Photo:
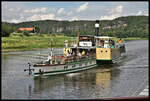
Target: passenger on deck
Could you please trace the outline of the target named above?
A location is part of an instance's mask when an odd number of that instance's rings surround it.
[[[73,57],[73,61],[76,61],[76,56],[75,52],[72,53]]]
[[[68,57],[71,56],[70,51],[69,53],[69,49],[66,53],[67,58]]]
[[[82,54],[83,57],[85,55],[85,51],[83,49]]]
[[[66,51],[65,60],[66,62],[64,63],[70,62],[69,57],[70,59],[71,53],[70,54],[69,50]]]
[[[101,47],[102,45],[101,41],[100,43],[99,41],[98,46]]]
[[[50,62],[52,58],[50,55],[47,57],[47,61],[46,59],[45,62],[46,64],[50,64]]]
[[[109,40],[110,45],[113,49],[115,44],[113,40]]]
[[[79,51],[78,56],[80,60],[82,57],[82,55]]]
[[[119,38],[118,43],[122,43],[122,40],[120,39]]]
[[[104,48],[109,48],[109,43],[106,39],[104,43]]]
[[[104,45],[104,40],[100,40],[98,44],[98,46],[103,47]]]

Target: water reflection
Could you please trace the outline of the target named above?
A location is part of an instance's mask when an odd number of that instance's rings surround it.
[[[29,98],[31,98],[32,90],[32,86],[30,85],[28,86],[29,90],[28,88],[29,93],[28,91],[29,95]]]
[[[111,78],[110,69],[103,69],[102,71],[104,72],[97,73],[96,76],[96,85],[97,85],[103,88],[103,89],[110,88],[110,85],[111,81],[110,83]]]
[[[117,74],[115,73],[116,71],[118,76],[120,70],[115,67],[112,66],[114,65],[109,65],[112,67],[105,67],[103,66],[92,69],[89,70],[76,73],[67,74],[63,75],[54,76],[50,76],[46,78],[40,78],[34,79],[34,91],[35,93],[46,92],[47,90],[55,93],[55,94],[53,93],[54,96],[60,95],[64,95],[64,98],[68,98],[69,95],[73,97],[70,98],[83,98],[90,97],[92,98],[100,96],[99,97],[107,96],[111,90],[111,82],[113,74]],[[55,92],[56,90],[58,92]],[[116,75],[115,77],[117,77]],[[50,94],[49,96],[51,96]]]

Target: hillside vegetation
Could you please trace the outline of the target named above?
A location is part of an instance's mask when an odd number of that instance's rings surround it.
[[[149,36],[149,32],[148,31],[149,29],[148,16],[128,16],[124,17],[120,17],[113,20],[102,20],[99,22],[100,26],[100,31],[99,31],[101,35],[103,35],[114,36],[123,38],[132,37],[138,37],[145,38]],[[95,21],[89,21],[85,20],[77,21],[64,21],[48,20],[44,20],[42,21],[36,21],[24,22],[16,24],[12,23],[8,23],[4,22],[8,25],[11,26],[16,30],[21,27],[39,27],[40,30],[39,31],[40,34],[50,34],[54,33],[59,34],[63,34],[69,36],[77,36],[77,32],[79,28],[81,34],[86,34],[95,35],[95,30],[94,25],[95,27]]]

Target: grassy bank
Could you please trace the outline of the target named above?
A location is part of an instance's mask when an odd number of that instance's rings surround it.
[[[133,40],[148,40],[148,38],[144,38],[134,37],[130,37],[128,38],[124,38],[122,39],[126,41]]]
[[[6,37],[2,37],[2,52],[17,51],[30,50],[34,50],[43,49],[50,48],[50,40],[53,39],[53,43],[52,47],[64,47],[64,40],[68,40],[69,41],[74,40],[75,42],[76,38],[69,37],[61,35],[54,36],[50,35],[42,35],[42,36],[40,35],[36,36],[38,35],[34,35],[27,37],[28,36],[24,36],[14,35],[16,36]]]
[[[69,37],[62,35],[55,35],[57,36],[51,35],[33,35],[26,37],[28,36],[24,36],[14,35],[15,36],[7,37],[2,37],[2,52],[18,51],[31,50],[36,50],[50,48],[50,40],[53,39],[53,46],[51,46],[56,48],[60,47],[64,47],[64,40],[72,41],[76,41],[76,37],[72,38],[73,37]],[[135,38],[121,38],[126,41],[129,40],[147,40],[145,39],[137,38],[133,37]]]

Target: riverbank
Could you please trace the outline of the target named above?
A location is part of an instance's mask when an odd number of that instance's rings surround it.
[[[52,45],[52,47],[59,48],[64,47],[64,42],[65,40],[72,41],[76,42],[77,37],[70,37],[62,35],[49,35],[45,34],[47,35],[37,35],[27,36],[29,37],[25,36],[19,36],[19,35],[8,37],[2,37],[2,52],[9,52],[16,51],[20,51],[35,50],[46,49],[51,47],[51,40],[50,42],[51,38],[53,40]],[[139,38],[133,37],[135,38],[121,38],[126,41],[135,40],[148,40],[148,37],[147,39],[145,38]]]
[[[6,37],[2,37],[2,52],[20,51],[32,50],[36,50],[45,49],[52,47],[58,48],[60,47],[64,47],[64,40],[72,41],[76,41],[76,37],[69,37],[62,35],[54,35],[56,36],[50,35],[37,35],[27,36],[29,37],[25,36],[21,36],[17,35],[16,36]],[[51,44],[52,42],[52,46]]]
[[[148,40],[148,38],[140,38],[136,37],[132,37],[130,38],[124,38],[122,39],[126,41],[133,40]]]

